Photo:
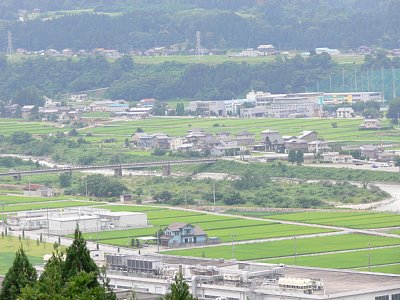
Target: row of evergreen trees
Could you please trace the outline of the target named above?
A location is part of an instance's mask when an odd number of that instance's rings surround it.
[[[58,249],[58,245],[55,244],[53,254],[44,267],[44,271],[37,281],[38,276],[36,270],[30,262],[22,246],[17,251],[13,264],[10,268],[5,277],[0,292],[0,300],[46,300],[50,299],[57,300],[117,300],[116,296],[109,286],[109,280],[106,276],[105,269],[99,269],[91,257],[85,241],[78,227],[75,231],[74,238],[72,245],[67,248],[65,254]],[[169,300],[192,300],[196,299],[190,293],[188,284],[183,279],[181,274],[176,277],[175,281],[171,286],[171,292],[167,293],[162,299]],[[135,295],[133,291],[131,299],[135,299]]]
[[[90,258],[90,253],[86,246],[86,242],[78,228],[76,229],[73,244],[66,249],[66,254],[59,250],[56,243],[53,254],[45,266],[44,271],[38,280],[36,271],[29,261],[22,246],[17,252],[13,264],[7,273],[3,282],[0,292],[0,300],[38,300],[53,299],[57,300],[72,299],[84,299],[116,300],[116,297],[110,288],[104,270],[98,268],[94,261]]]

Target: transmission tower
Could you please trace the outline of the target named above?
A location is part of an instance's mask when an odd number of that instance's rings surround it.
[[[11,31],[8,31],[7,38],[7,54],[8,56],[12,56],[14,53],[12,40],[12,36]]]
[[[201,35],[200,31],[197,31],[196,34],[196,45],[195,54],[198,58],[199,57],[202,55],[201,42]]]

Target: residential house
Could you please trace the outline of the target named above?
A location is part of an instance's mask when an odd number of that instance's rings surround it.
[[[152,136],[144,132],[136,132],[136,133],[132,135],[132,142],[136,147],[141,148],[149,149],[153,148],[154,142],[154,140]]]
[[[337,49],[333,49],[325,47],[321,48],[317,48],[315,49],[316,53],[316,54],[320,54],[325,53],[332,55],[339,55],[340,53],[341,52]]]
[[[253,48],[248,48],[246,49],[242,51],[241,50],[240,56],[245,57],[256,57],[264,55],[264,53],[260,51],[256,50]]]
[[[304,140],[308,142],[315,141],[316,141],[318,137],[318,133],[315,131],[303,131],[298,138],[302,140]]]
[[[183,143],[184,145],[184,139],[181,137],[175,137],[177,138],[172,138],[170,141],[170,146],[171,150],[176,151],[177,151],[180,146],[182,146]]]
[[[161,245],[167,247],[178,247],[183,245],[198,244],[205,244],[207,241],[207,235],[199,226],[195,226],[191,224],[185,223],[173,223],[164,229],[163,234],[160,238]]]
[[[361,129],[378,130],[381,128],[381,121],[378,119],[364,119],[364,120],[363,124],[359,125],[360,130]]]
[[[270,44],[266,44],[262,45],[259,45],[257,48],[258,51],[262,53],[262,55],[268,55],[275,54],[276,52],[276,50],[274,46]]]
[[[216,137],[221,140],[227,140],[231,138],[231,134],[228,132],[219,132],[221,133],[216,133]]]
[[[383,150],[381,147],[374,145],[363,145],[359,147],[360,152],[361,150],[361,155],[366,158],[371,159],[376,159],[378,158],[378,154],[383,152]]]
[[[212,149],[220,145],[221,145],[221,139],[220,141],[217,137],[211,136],[206,136],[204,143],[205,147],[208,149]]]
[[[359,55],[368,55],[372,54],[372,49],[370,47],[363,45],[359,47],[358,46],[357,53]]]
[[[153,147],[157,149],[170,149],[170,142],[171,138],[167,135],[163,133],[158,133],[151,135],[153,139]]]
[[[319,140],[314,141],[308,142],[308,152],[313,153],[318,153],[325,152],[329,150],[331,150],[331,148],[329,147],[327,142]]]
[[[35,107],[35,105],[26,105],[21,108],[22,117],[25,118],[27,118],[31,116],[33,111]]]
[[[278,131],[272,130],[265,130],[261,132],[262,144],[266,145],[265,146],[265,151],[279,151],[283,149],[284,147],[284,141],[282,137],[279,133]]]
[[[132,142],[135,146],[139,148],[152,149],[170,149],[170,144],[171,138],[167,135],[163,133],[148,134],[144,132],[136,132],[136,133],[132,135]]]
[[[284,141],[285,142],[290,140],[293,139],[298,138],[296,136],[290,135],[284,135],[286,136],[282,136],[282,137]]]
[[[336,112],[336,117],[339,118],[351,118],[355,117],[355,113],[353,109],[354,108],[348,107],[341,107],[343,108],[338,108]]]
[[[377,153],[377,157],[376,159],[381,162],[390,162],[395,160],[396,158],[396,153],[393,151],[382,151],[384,152],[379,152]]]
[[[28,185],[23,187],[23,192],[24,196],[47,197],[51,197],[54,195],[53,190],[49,187],[39,184],[28,184]]]
[[[65,48],[67,49],[63,49],[61,52],[62,55],[68,57],[72,57],[74,54],[73,50],[69,48]]]
[[[156,101],[156,99],[152,98],[146,98],[141,100],[140,100],[137,106],[138,107],[153,107],[155,105]]]
[[[255,142],[255,135],[252,133],[245,131],[244,132],[236,134],[235,136],[236,136],[235,140],[237,141],[237,145],[240,146],[250,146],[254,144]]]
[[[293,150],[301,150],[305,152],[308,151],[308,143],[306,140],[298,139],[300,138],[296,138],[285,141],[285,147],[288,151]]]
[[[194,130],[189,131],[185,138],[186,138],[187,142],[192,144],[195,146],[199,146],[203,145],[207,135],[201,130],[194,129]]]

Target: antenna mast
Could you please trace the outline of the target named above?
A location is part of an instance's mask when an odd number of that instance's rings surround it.
[[[12,56],[14,53],[12,40],[12,36],[11,31],[8,31],[7,36],[7,56]]]
[[[201,35],[200,31],[197,31],[196,34],[196,46],[195,53],[196,57],[200,57],[202,55],[201,44]]]

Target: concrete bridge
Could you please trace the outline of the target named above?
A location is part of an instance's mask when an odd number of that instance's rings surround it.
[[[0,173],[0,177],[8,176],[12,176],[17,180],[21,180],[22,175],[27,175],[47,173],[57,173],[79,171],[91,170],[110,169],[114,170],[114,176],[123,176],[123,169],[135,169],[155,167],[163,167],[163,175],[167,176],[171,174],[171,166],[179,165],[202,164],[212,164],[217,162],[217,159],[189,159],[187,160],[156,161],[148,162],[143,162],[120,164],[96,165],[86,166],[82,166],[60,167],[41,169],[31,170],[15,170],[7,172]]]

